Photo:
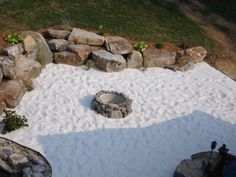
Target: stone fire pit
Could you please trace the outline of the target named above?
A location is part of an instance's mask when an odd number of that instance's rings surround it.
[[[131,103],[132,105],[132,100],[130,99],[122,93],[120,93],[112,91],[101,91],[97,93],[92,101],[91,106],[93,110],[102,115],[109,118],[116,118],[114,119],[122,118],[126,117],[128,114],[132,113],[132,108]]]

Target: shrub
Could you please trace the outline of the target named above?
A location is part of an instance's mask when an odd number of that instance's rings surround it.
[[[69,24],[65,24],[61,26],[63,30],[67,30],[68,31],[72,30],[73,27]]]
[[[98,33],[96,33],[102,36],[104,36],[105,32],[104,31],[103,25],[100,25],[98,29]]]
[[[65,20],[62,20],[61,25],[60,25],[63,30],[68,30],[68,31],[72,30],[73,27],[72,24],[71,20],[67,19],[63,19]]]
[[[5,39],[5,41],[12,45],[14,45],[22,42],[23,41],[23,37],[19,34],[17,33],[11,33],[10,35],[9,33]]]
[[[134,48],[140,52],[143,53],[146,49],[148,46],[144,41],[140,41],[140,42],[135,43]]]
[[[16,114],[15,111],[7,110],[5,109],[4,111],[5,115],[2,121],[3,124],[4,122],[4,126],[5,125],[3,130],[2,133],[5,134],[12,131],[26,126],[27,127],[28,127],[27,118],[26,120],[25,116],[21,116]]]
[[[154,45],[159,49],[162,49],[164,46],[164,44],[160,42],[158,42]]]
[[[87,60],[85,64],[86,68],[86,70],[88,70],[94,67],[95,67],[95,62],[92,60]]]

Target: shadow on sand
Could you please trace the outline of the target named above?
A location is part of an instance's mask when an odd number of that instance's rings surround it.
[[[79,132],[75,132],[67,134],[57,134],[38,137],[39,142],[42,146],[45,155],[51,164],[53,169],[53,176],[60,177],[172,177],[174,172],[175,168],[182,159],[186,158],[190,158],[191,154],[202,151],[208,150],[212,140],[216,140],[220,146],[223,143],[227,144],[232,152],[236,153],[236,125],[212,116],[212,115],[199,111],[196,111],[190,114],[146,127],[140,128],[101,129],[93,131]]]

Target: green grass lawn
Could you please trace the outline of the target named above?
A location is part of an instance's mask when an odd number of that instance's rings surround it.
[[[205,30],[196,23],[191,20],[180,13],[175,5],[168,3],[164,3],[160,0],[79,0],[18,0],[12,1],[3,1],[0,5],[0,26],[1,30],[5,30],[9,29],[14,31],[26,29],[30,29],[34,30],[40,28],[46,28],[49,26],[53,26],[60,25],[64,23],[71,23],[71,25],[82,28],[91,29],[97,29],[102,24],[106,32],[131,38],[138,41],[143,40],[149,42],[171,42],[178,43],[185,42],[192,46],[201,45],[209,49],[213,47],[214,43]]]

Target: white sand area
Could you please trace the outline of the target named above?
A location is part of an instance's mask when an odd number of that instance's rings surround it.
[[[108,73],[94,69],[87,71],[80,67],[50,64],[46,67],[35,81],[35,89],[31,92],[26,93],[17,109],[18,113],[27,117],[30,127],[15,131],[4,136],[24,145],[37,150],[44,154],[53,167],[53,177],[172,177],[176,167],[182,159],[189,158],[193,153],[209,150],[211,141],[216,140],[219,146],[223,143],[227,144],[230,152],[236,154],[236,82],[226,76],[205,63],[201,63],[193,70],[185,73],[172,71],[159,68],[151,68],[144,72],[136,69],[126,69],[117,73]],[[99,115],[89,107],[94,94],[101,90],[112,90],[125,93],[133,100],[133,113],[124,119],[114,120]]]

